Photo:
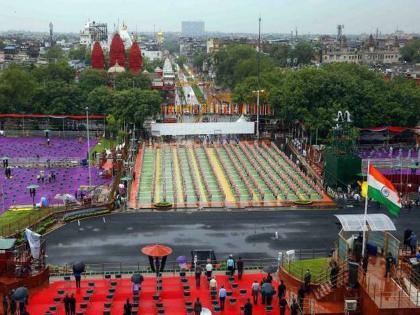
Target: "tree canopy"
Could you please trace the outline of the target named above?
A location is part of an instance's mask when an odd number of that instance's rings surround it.
[[[117,122],[134,122],[142,125],[145,118],[149,115],[154,115],[159,112],[162,99],[158,92],[150,90],[150,79],[143,74],[135,75],[129,72],[122,73],[110,78],[104,70],[87,69],[81,72],[78,81],[75,80],[76,74],[66,61],[59,60],[44,66],[34,67],[22,67],[13,65],[0,73],[0,113],[55,114],[79,114],[84,113],[84,107],[89,106],[91,114],[99,114],[112,115]]]
[[[418,63],[420,62],[420,39],[416,39],[407,44],[402,48],[400,50],[401,56],[404,61]]]
[[[333,119],[338,111],[349,110],[357,127],[366,127],[387,125],[414,126],[418,123],[420,115],[420,89],[413,80],[399,79],[385,81],[380,74],[370,71],[367,67],[353,64],[331,64],[319,68],[285,69],[275,69],[261,73],[260,87],[266,91],[262,96],[262,102],[267,101],[273,108],[277,117],[286,122],[298,120],[302,121],[312,129],[318,128],[321,134],[325,136],[333,125]],[[251,92],[256,88],[256,76],[246,78],[236,85],[233,96],[234,100],[241,102],[255,102],[256,95]]]

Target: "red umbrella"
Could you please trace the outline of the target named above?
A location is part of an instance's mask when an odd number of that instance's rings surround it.
[[[149,245],[142,248],[141,251],[144,254],[148,256],[155,257],[164,257],[168,256],[172,253],[172,249],[169,247],[163,245],[157,244],[153,245]]]

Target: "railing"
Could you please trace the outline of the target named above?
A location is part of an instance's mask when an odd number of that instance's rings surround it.
[[[100,205],[88,205],[83,208],[79,206],[63,208],[59,208],[53,207],[40,209],[37,211],[32,211],[31,215],[27,217],[16,220],[11,221],[2,225],[0,231],[0,236],[5,237],[10,237],[18,235],[23,229],[28,228],[35,229],[51,218],[51,219],[62,220],[67,214],[80,212],[81,213],[87,212],[88,209],[97,209],[106,208],[109,204],[104,204]]]
[[[366,292],[377,306],[378,308],[383,309],[411,308],[418,308],[410,299],[406,292],[401,288],[398,290],[389,291],[386,287],[384,282],[375,281],[374,277],[367,275],[359,268],[358,277],[359,284],[363,287]],[[395,283],[395,286],[398,286],[398,283]]]
[[[139,273],[150,274],[154,273],[151,269],[149,265],[142,262],[133,263],[113,262],[107,263],[90,263],[86,264],[86,275],[124,274],[128,274]],[[243,259],[245,270],[256,270],[262,272],[262,269],[266,266],[277,266],[278,262],[277,259],[271,258],[265,259]],[[54,276],[59,276],[70,275],[73,273],[72,266],[67,264],[59,266],[50,265],[51,275]],[[165,265],[165,273],[174,274],[184,271],[194,274],[194,269],[183,270],[176,261],[167,261]],[[227,270],[225,261],[221,261],[220,263],[214,264],[214,271],[225,271]]]
[[[395,157],[393,158],[376,158],[368,159],[366,158],[362,160],[362,172],[366,173],[367,169],[368,160],[369,160],[371,164],[380,169],[410,169],[414,167],[414,162],[412,161],[416,161],[419,159],[415,158],[406,158],[408,157],[402,158]]]
[[[304,298],[303,303],[304,304],[300,304],[298,299],[297,294],[293,293],[294,292],[287,291],[287,295],[289,298],[288,303],[289,307],[293,304],[293,300],[295,300],[298,306],[298,314],[307,314],[314,315],[315,313],[315,301],[314,299]]]
[[[300,260],[320,258],[325,258],[330,257],[331,251],[330,249],[300,249],[295,251],[295,261],[289,261],[283,256],[282,260],[280,264],[288,273],[295,276],[299,279],[303,281],[307,268],[305,267],[296,267],[294,264],[295,262]],[[329,280],[330,274],[330,268],[328,265],[323,268],[310,270],[311,274],[311,283],[316,284],[324,283]]]

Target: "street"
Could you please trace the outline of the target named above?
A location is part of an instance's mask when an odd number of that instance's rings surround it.
[[[98,218],[87,219],[83,221],[70,223],[46,236],[47,244],[48,262],[55,265],[70,263],[76,258],[89,263],[119,262],[124,263],[146,262],[146,257],[140,254],[140,248],[144,245],[152,243],[163,243],[173,248],[172,261],[181,254],[190,257],[191,249],[213,249],[217,257],[222,259],[230,254],[240,255],[244,258],[256,258],[277,257],[278,250],[301,249],[325,249],[333,247],[339,230],[334,214],[362,213],[362,209],[349,208],[344,210],[296,210],[225,212],[176,212],[120,213]],[[397,228],[395,235],[400,238],[407,226],[420,235],[418,208],[410,211],[402,210],[400,217],[393,220]],[[379,212],[376,208],[370,210],[370,214]],[[275,239],[275,232],[279,234]]]

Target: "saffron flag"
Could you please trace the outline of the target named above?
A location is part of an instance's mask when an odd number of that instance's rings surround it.
[[[391,214],[397,216],[400,214],[401,204],[400,198],[398,192],[392,183],[377,170],[374,166],[370,165],[369,167],[367,179],[368,187],[368,197],[369,197],[386,206]]]

